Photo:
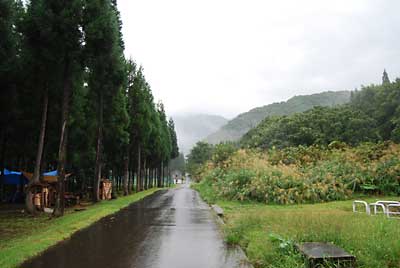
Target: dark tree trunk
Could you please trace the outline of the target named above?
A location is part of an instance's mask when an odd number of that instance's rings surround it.
[[[150,171],[150,169],[149,168],[146,169],[147,179],[147,189],[150,189],[151,187]]]
[[[27,211],[32,214],[36,214],[36,210],[33,203],[33,196],[32,189],[31,185],[35,183],[39,183],[41,167],[45,138],[46,126],[47,122],[48,104],[48,89],[46,88],[44,92],[43,99],[43,108],[42,113],[40,133],[39,137],[38,146],[34,171],[31,181],[28,186],[27,191],[26,198],[25,202]]]
[[[37,183],[39,182],[41,166],[42,161],[43,151],[45,139],[46,126],[47,122],[48,104],[48,90],[46,89],[44,93],[43,100],[43,108],[41,122],[41,126],[38,144],[38,148],[37,150],[35,166],[33,175],[32,180],[32,182]]]
[[[123,185],[123,189],[124,195],[128,195],[129,193],[129,188],[128,184],[129,180],[129,147],[127,147],[127,150],[126,155],[124,161],[124,172]]]
[[[153,168],[151,171],[151,178],[152,184],[152,188],[155,187],[154,178],[155,178],[154,173],[155,175],[155,171]]]
[[[162,168],[161,161],[158,169],[157,167],[157,187],[160,187],[158,188],[162,187],[161,176],[162,176],[161,173]]]
[[[153,188],[152,187],[152,179],[151,168],[148,168],[148,172],[149,184],[149,189]]]
[[[165,183],[164,180],[165,180],[164,175],[164,163],[165,162],[161,161],[161,171],[160,169],[161,175],[161,187],[162,187],[166,186],[163,184]]]
[[[69,114],[70,100],[72,88],[71,80],[69,74],[69,63],[66,64],[65,79],[63,94],[62,111],[61,120],[62,124],[61,129],[59,146],[58,157],[58,162],[57,171],[58,175],[57,186],[57,190],[54,210],[53,215],[57,217],[64,215],[65,199],[64,200],[65,188],[65,169],[67,153],[68,129],[68,122]]]
[[[167,167],[167,186],[170,187],[171,185],[171,179],[169,165]]]
[[[138,158],[137,167],[137,174],[136,191],[139,192],[142,190],[141,181],[141,147],[139,143],[138,145],[138,151],[137,160]]]
[[[103,92],[100,92],[99,95],[98,121],[97,140],[96,153],[95,174],[93,191],[94,191],[93,201],[96,202],[100,201],[99,191],[102,172],[102,153],[103,131],[103,121],[104,99]]]
[[[155,187],[157,187],[157,168],[154,168],[153,173],[154,188]]]
[[[158,169],[156,166],[154,173],[154,177],[155,187],[158,187],[159,182],[158,181],[158,177],[159,179],[158,174]]]
[[[134,181],[134,174],[132,170],[130,168],[129,173],[128,188],[128,193],[131,194],[133,189]]]
[[[147,173],[146,162],[146,158],[144,161],[143,167],[144,181],[143,179],[144,183],[144,190],[147,190],[148,188],[148,180]]]

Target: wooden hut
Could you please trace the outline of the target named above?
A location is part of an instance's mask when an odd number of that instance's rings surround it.
[[[57,190],[57,185],[56,185],[58,177],[56,171],[51,171],[53,172],[48,172],[43,174],[39,183],[31,184],[29,185],[30,189],[29,189],[33,194],[33,203],[37,209],[41,210],[52,207],[55,203],[56,194]],[[31,180],[34,174],[26,172],[22,172],[25,178]],[[72,174],[66,174],[66,178],[70,176]]]
[[[112,184],[111,180],[106,179],[102,179],[100,183],[100,199],[103,200],[110,200],[112,197]]]

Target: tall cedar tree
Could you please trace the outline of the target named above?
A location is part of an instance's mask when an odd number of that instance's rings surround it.
[[[388,75],[386,71],[386,70],[385,68],[382,76],[382,84],[385,85],[390,84],[390,80]]]
[[[140,191],[143,189],[142,174],[142,164],[143,152],[145,152],[145,145],[148,144],[149,136],[151,128],[151,120],[150,122],[153,104],[151,92],[149,90],[143,74],[143,68],[140,66],[129,88],[129,114],[131,122],[129,129],[130,135],[131,147],[136,153],[136,159],[137,163],[136,172],[136,191]]]
[[[136,74],[136,66],[135,62],[131,59],[129,59],[126,64],[126,76],[127,74],[126,85],[127,106],[128,118],[131,115],[133,107],[135,107],[135,100],[133,97],[133,92],[131,92]],[[133,121],[129,120],[128,129],[128,137],[126,147],[124,153],[125,153],[124,158],[124,163],[123,186],[123,191],[124,195],[128,195],[130,190],[129,184],[130,164],[130,159],[132,145],[132,141],[130,136],[132,129],[131,125]]]
[[[66,157],[67,151],[68,127],[69,123],[71,94],[73,93],[73,86],[81,81],[82,68],[81,59],[82,45],[81,47],[82,39],[81,25],[82,0],[66,0],[62,1],[58,0],[46,1],[46,4],[52,13],[52,27],[54,27],[57,43],[53,44],[57,47],[55,57],[58,61],[60,82],[62,83],[60,86],[62,98],[61,103],[61,124],[60,137],[58,151],[58,162],[57,169],[58,173],[57,192],[54,214],[56,216],[60,216],[64,214],[64,189]]]
[[[64,189],[67,135],[70,100],[74,81],[78,77],[82,71],[80,60],[82,34],[80,29],[82,4],[81,0],[66,1],[50,0],[46,1],[42,0],[30,1],[24,24],[26,42],[27,54],[34,66],[38,78],[34,79],[43,96],[43,108],[37,155],[32,183],[37,183],[40,176],[46,130],[48,118],[49,92],[52,92],[54,96],[62,95],[61,104],[61,122],[58,155],[58,163],[57,168],[59,176],[57,186],[57,194],[54,215],[59,216],[64,213]],[[27,207],[29,212],[33,210],[31,196],[31,191],[29,191],[27,197]],[[56,97],[53,101],[57,103]]]
[[[170,135],[171,147],[171,153],[170,158],[173,159],[177,158],[179,155],[179,149],[177,140],[177,136],[174,122],[172,118],[170,118],[168,122],[168,126]]]
[[[124,65],[123,48],[121,42],[122,38],[119,29],[118,15],[115,1],[105,0],[87,0],[84,10],[84,27],[87,59],[87,66],[89,70],[89,88],[93,98],[92,102],[97,114],[96,127],[97,131],[96,138],[96,153],[94,183],[94,201],[100,201],[99,190],[104,158],[103,151],[104,125],[104,116],[113,116],[113,114],[105,114],[104,109],[106,103],[112,103],[112,100],[116,95],[123,85],[124,73]]]
[[[170,155],[170,159],[168,162],[168,173],[169,181],[167,182],[171,183],[172,182],[170,177],[171,175],[171,161],[179,156],[179,149],[177,141],[177,134],[176,134],[174,122],[172,118],[170,118],[168,122],[168,128],[170,136],[171,150]]]
[[[171,142],[170,131],[169,133],[168,123],[163,103],[159,102],[157,106],[158,113],[160,118],[161,126],[160,132],[161,138],[160,163],[160,167],[159,182],[158,186],[161,187],[165,186],[165,163],[169,163],[170,158],[172,149]]]
[[[58,55],[57,51],[59,43],[57,32],[60,31],[55,24],[56,16],[53,12],[50,2],[42,0],[35,0],[30,2],[27,11],[23,24],[24,44],[26,60],[29,62],[30,70],[34,72],[35,76],[30,76],[31,92],[32,96],[39,95],[42,99],[42,111],[40,123],[40,130],[33,177],[29,186],[39,183],[42,164],[48,115],[49,99],[49,94],[52,94],[60,85],[60,69]],[[33,205],[31,187],[27,187],[29,188],[26,198],[26,203],[28,212],[35,213],[35,209]]]

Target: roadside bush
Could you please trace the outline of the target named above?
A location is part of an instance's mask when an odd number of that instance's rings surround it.
[[[222,161],[216,162],[209,162],[204,166],[201,175],[203,179],[200,183],[218,198],[233,200],[253,200],[266,203],[285,204],[312,203],[346,199],[356,192],[363,193],[400,194],[400,145],[388,143],[373,144],[369,143],[353,148],[349,147],[344,144],[337,144],[328,148],[317,146],[306,147],[302,146],[277,150],[273,148],[265,152],[253,150],[238,150]]]

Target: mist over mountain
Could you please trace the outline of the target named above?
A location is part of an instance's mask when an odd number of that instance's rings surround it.
[[[216,115],[200,114],[191,114],[189,115],[178,115],[172,116],[175,123],[175,128],[177,133],[178,141],[180,152],[183,152],[185,155],[189,153],[191,149],[197,142],[202,140],[212,133],[218,130],[221,126],[225,125],[228,121],[227,119],[221,116]]]
[[[274,116],[287,115],[306,111],[316,106],[325,106],[330,107],[343,104],[349,102],[351,93],[350,91],[329,91],[310,95],[303,95],[295,96],[286,101],[267,105],[255,108],[239,115],[228,122],[215,132],[207,136],[205,140],[209,143],[216,144],[223,141],[236,141],[238,140],[251,129],[255,127],[264,119],[269,116]]]

